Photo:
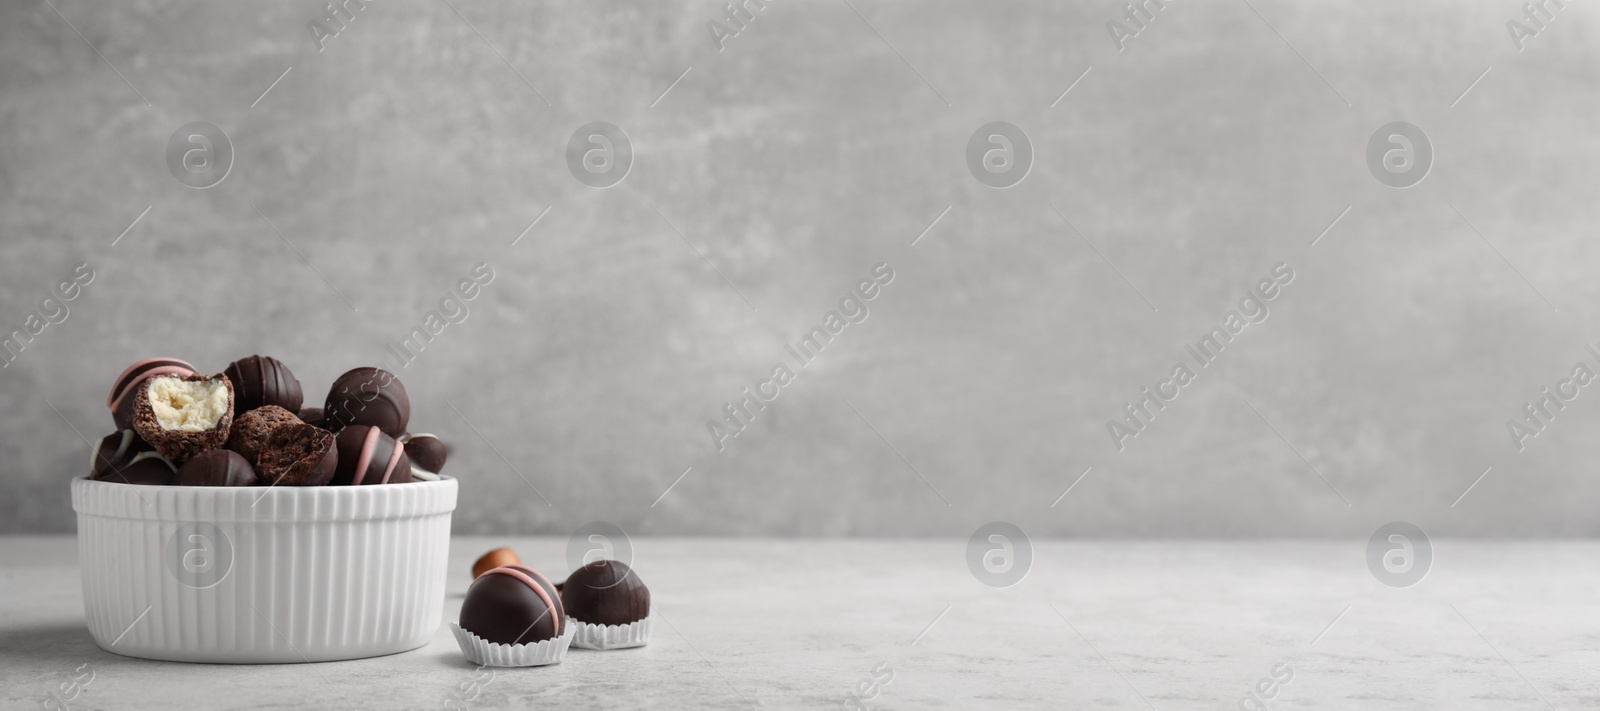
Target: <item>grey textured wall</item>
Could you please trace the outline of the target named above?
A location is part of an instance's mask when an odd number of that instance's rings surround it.
[[[101,401],[118,370],[145,355],[182,355],[210,372],[255,351],[284,359],[314,394],[349,366],[390,365],[412,392],[415,424],[458,445],[449,471],[463,480],[458,532],[564,533],[595,519],[643,533],[786,535],[965,535],[984,520],[1007,519],[1036,535],[1362,535],[1395,518],[1447,535],[1592,535],[1599,530],[1600,395],[1584,390],[1518,452],[1506,423],[1583,362],[1596,373],[1596,239],[1600,44],[1594,7],[1570,2],[1518,51],[1505,23],[1523,16],[1518,3],[1173,1],[1119,52],[1105,24],[1123,14],[1119,4],[774,0],[719,52],[706,26],[725,14],[718,2],[373,2],[318,50],[307,24],[326,15],[322,3],[57,2],[0,5],[0,325],[15,330],[81,262],[96,278],[0,375],[1,530],[72,531],[67,480],[82,471],[86,444],[112,427]],[[566,163],[568,138],[591,120],[620,125],[636,150],[628,177],[606,190],[581,185]],[[181,184],[166,165],[167,139],[192,120],[220,126],[236,151],[227,179],[204,191]],[[1037,153],[1028,177],[1004,191],[979,183],[964,157],[969,137],[990,120],[1016,124]],[[1421,126],[1436,153],[1426,179],[1403,191],[1378,182],[1365,154],[1375,129],[1394,120]],[[388,350],[481,261],[496,273],[469,311],[404,368]],[[1282,261],[1296,276],[1213,364],[1200,369],[1185,352]],[[896,276],[813,363],[798,369],[786,351],[882,261]],[[1106,422],[1187,358],[1196,378],[1119,452]],[[797,375],[720,454],[706,424],[783,362]]]

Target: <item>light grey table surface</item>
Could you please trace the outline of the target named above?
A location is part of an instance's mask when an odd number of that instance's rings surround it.
[[[651,588],[660,623],[648,648],[610,652],[574,651],[557,667],[499,670],[464,701],[466,708],[840,708],[856,684],[893,673],[867,708],[1239,708],[1253,685],[1274,671],[1294,676],[1264,708],[1478,709],[1600,708],[1600,542],[1434,541],[1435,566],[1421,584],[1400,590],[1382,585],[1366,570],[1362,541],[1198,542],[1158,541],[1036,541],[1030,574],[1011,589],[989,589],[967,572],[963,540],[906,541],[635,539],[634,566]],[[69,705],[74,709],[445,708],[476,675],[444,628],[423,648],[389,657],[312,665],[240,666],[161,663],[118,656],[98,649],[85,627],[72,537],[0,537],[0,707],[41,709],[51,690],[90,670],[94,678]],[[455,537],[444,619],[457,616],[472,559],[495,545],[512,545],[531,565],[551,571],[563,568],[565,539]]]

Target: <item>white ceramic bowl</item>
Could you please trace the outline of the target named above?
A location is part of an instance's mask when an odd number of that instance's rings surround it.
[[[78,544],[86,615],[92,636],[104,650],[130,656],[174,661],[232,663],[293,663],[362,658],[410,650],[426,644],[440,629],[451,521],[458,489],[455,479],[368,486],[281,487],[206,487],[129,485],[81,478],[72,481],[72,502],[78,517]]]

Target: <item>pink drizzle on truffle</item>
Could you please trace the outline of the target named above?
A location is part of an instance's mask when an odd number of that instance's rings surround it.
[[[532,589],[546,605],[547,611],[555,621],[554,630],[554,637],[561,637],[563,623],[562,616],[557,614],[555,604],[543,586],[536,582],[535,578],[549,582],[542,574],[531,568],[519,565],[497,567],[488,571],[484,575],[495,574],[509,575],[518,579]]]

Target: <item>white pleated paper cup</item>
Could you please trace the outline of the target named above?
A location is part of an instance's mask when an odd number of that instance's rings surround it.
[[[85,610],[89,628],[99,647],[116,654],[169,661],[232,663],[297,663],[363,658],[406,651],[427,644],[442,622],[451,519],[458,491],[455,479],[366,486],[280,487],[206,487],[133,485],[80,478],[72,482]]]
[[[499,667],[526,667],[558,664],[563,660],[574,637],[574,629],[570,626],[560,636],[535,643],[512,645],[490,642],[463,628],[458,623],[451,623],[450,627],[466,659],[479,665]]]
[[[609,650],[642,647],[648,643],[651,632],[651,618],[647,616],[643,619],[633,623],[621,625],[607,625],[587,623],[568,617],[569,626],[576,631],[572,646],[580,648],[598,650]]]

